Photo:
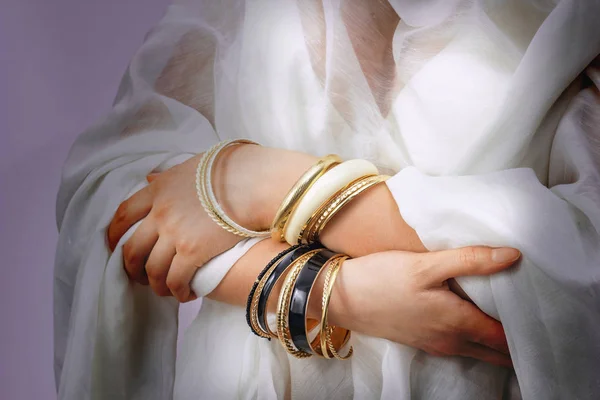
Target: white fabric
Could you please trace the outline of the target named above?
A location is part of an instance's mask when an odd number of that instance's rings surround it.
[[[124,78],[111,113],[77,139],[66,163],[56,208],[60,232],[55,271],[55,313],[56,375],[60,399],[284,399],[289,383],[291,399],[499,399],[600,398],[600,234],[600,95],[600,72],[593,66],[580,75],[600,52],[600,2],[592,0],[427,0],[362,1],[340,0],[216,1],[186,0],[172,7],[135,56]],[[180,357],[175,357],[177,306],[173,300],[155,297],[147,288],[128,284],[122,268],[120,247],[111,255],[105,245],[105,230],[119,203],[143,184],[146,173],[172,165],[227,138],[248,138],[269,146],[370,160],[384,173],[398,173],[387,181],[401,212],[430,250],[473,244],[514,245],[525,255],[518,269],[488,278],[460,279],[460,283],[481,308],[504,323],[520,389],[505,370],[473,360],[431,357],[403,345],[353,334],[355,354],[350,362],[289,359],[278,344],[258,339],[246,328],[242,309],[204,299],[201,312],[185,336]],[[193,289],[206,294],[253,243],[244,242],[200,270]]]

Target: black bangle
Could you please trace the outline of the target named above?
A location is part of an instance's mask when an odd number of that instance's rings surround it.
[[[283,259],[279,263],[267,279],[259,298],[257,310],[258,323],[261,329],[268,332],[267,326],[266,311],[268,301],[270,294],[279,278],[288,268],[296,260],[303,255],[309,252],[323,247],[323,245],[317,242],[307,245],[293,245],[293,251],[287,253]]]
[[[247,299],[246,310],[246,321],[252,332],[256,335],[263,337],[252,327],[251,320],[251,304],[259,282],[272,265],[287,254],[297,249],[300,245],[295,245],[290,247],[289,247],[278,254],[273,258],[259,274],[256,279],[251,289]]]
[[[306,316],[308,305],[310,292],[317,277],[323,266],[333,257],[338,254],[330,250],[323,249],[311,257],[302,268],[294,285],[290,301],[289,312],[289,330],[292,341],[297,349],[309,353],[313,353],[308,340],[308,333],[306,327]]]

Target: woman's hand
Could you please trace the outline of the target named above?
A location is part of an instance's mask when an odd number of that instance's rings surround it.
[[[137,222],[144,219],[132,236],[123,246],[124,267],[130,279],[150,286],[160,296],[174,295],[181,302],[192,300],[196,297],[190,290],[190,283],[196,270],[212,258],[232,247],[243,238],[229,233],[212,221],[199,202],[195,189],[195,173],[201,154],[160,174],[148,176],[149,185],[136,193],[121,204],[111,222],[107,233],[109,246],[112,251],[123,235]],[[214,165],[213,186],[221,204],[232,218],[248,228],[253,226],[252,204],[249,200],[249,176],[252,172],[245,160],[260,146],[248,145],[230,146],[221,153]]]
[[[503,329],[499,322],[485,314],[470,302],[462,299],[449,289],[448,281],[453,277],[469,275],[489,275],[510,267],[521,255],[516,249],[494,249],[486,247],[468,247],[454,250],[426,253],[412,253],[397,251],[388,251],[348,260],[342,266],[335,285],[330,308],[330,323],[368,335],[387,339],[414,347],[436,356],[457,355],[479,359],[494,364],[508,367],[512,366]]]

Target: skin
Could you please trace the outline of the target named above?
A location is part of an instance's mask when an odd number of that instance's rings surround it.
[[[413,229],[405,223],[386,185],[381,183],[360,195],[334,217],[323,233],[322,242],[328,248],[355,257],[345,262],[336,281],[329,311],[331,323],[365,334],[412,346],[434,355],[458,355],[475,358],[507,367],[511,366],[507,343],[501,324],[452,291],[456,287],[452,278],[465,275],[489,275],[510,267],[521,255],[516,249],[475,247],[428,253]],[[149,185],[122,203],[108,229],[108,244],[113,251],[125,232],[139,220],[144,220],[130,239],[123,245],[124,267],[131,280],[148,285],[160,296],[174,295],[182,303],[196,298],[189,285],[194,273],[210,259],[232,247],[242,239],[227,232],[214,223],[199,204],[194,188],[195,171],[201,154],[160,174],[149,175]],[[279,205],[292,185],[318,159],[307,154],[252,145],[230,146],[218,157],[214,166],[213,185],[217,198],[227,214],[247,228],[258,230],[267,229]],[[266,239],[254,246],[235,264],[220,284],[208,297],[226,303],[243,306],[256,276],[268,261],[289,245]],[[319,301],[309,301],[309,316],[320,316]],[[323,276],[319,276],[312,299],[320,299]],[[271,299],[277,297],[277,289]]]

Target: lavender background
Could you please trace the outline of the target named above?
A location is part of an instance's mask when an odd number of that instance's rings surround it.
[[[144,35],[164,13],[168,0],[2,0],[0,15],[0,254],[1,258],[0,291],[0,400],[55,399],[53,363],[52,290],[53,260],[57,235],[54,214],[54,205],[62,163],[72,142],[78,134],[109,109],[119,81],[131,56],[140,45]]]

